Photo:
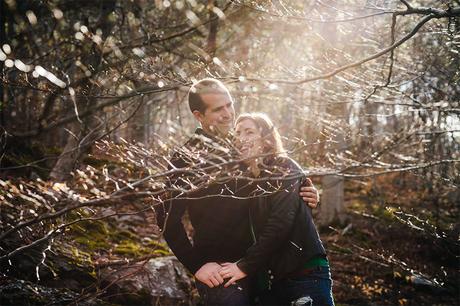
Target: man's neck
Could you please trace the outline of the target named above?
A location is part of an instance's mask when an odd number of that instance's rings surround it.
[[[226,134],[220,133],[217,129],[213,129],[208,127],[203,127],[202,125],[201,129],[205,132],[204,133],[211,137],[221,139],[225,139],[229,137],[230,135],[230,133],[228,131]]]

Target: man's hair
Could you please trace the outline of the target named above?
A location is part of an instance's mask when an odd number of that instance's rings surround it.
[[[188,100],[190,109],[192,113],[196,110],[203,114],[206,110],[206,106],[204,102],[200,96],[204,94],[214,93],[227,94],[232,102],[232,98],[229,91],[224,84],[220,81],[216,79],[210,78],[205,78],[192,85],[188,93]]]

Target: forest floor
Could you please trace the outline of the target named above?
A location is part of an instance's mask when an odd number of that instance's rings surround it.
[[[459,251],[455,236],[450,238],[442,229],[441,219],[445,224],[455,224],[456,206],[443,207],[444,216],[434,215],[435,207],[430,211],[432,196],[403,185],[405,192],[396,196],[394,192],[397,183],[397,177],[385,177],[366,184],[359,182],[347,182],[345,194],[346,198],[346,213],[343,222],[319,228],[320,235],[328,251],[334,285],[333,290],[336,305],[460,305],[460,294]],[[142,236],[148,236],[150,231],[155,231],[154,227],[140,227],[135,231]],[[406,214],[401,214],[397,217],[402,205]],[[420,215],[431,220],[421,220]],[[436,228],[432,223],[438,223]],[[374,186],[379,186],[378,191]]]
[[[328,226],[319,227],[319,233],[327,249],[334,283],[333,290],[336,305],[460,305],[460,279],[458,211],[458,190],[450,191],[441,186],[423,185],[424,179],[414,179],[413,174],[394,174],[374,178],[368,181],[345,181],[345,200],[346,208],[343,220]],[[79,267],[87,266],[85,284],[69,279],[75,284],[74,292],[84,292],[93,287],[96,277],[93,272],[99,267],[114,264],[127,263],[171,254],[163,241],[157,239],[158,235],[154,214],[148,203],[134,202],[104,209],[104,215],[112,213],[116,209],[116,217],[87,222],[81,222],[70,227],[63,239],[53,245],[51,255],[63,257],[64,268],[69,258]],[[18,265],[17,273],[0,273],[0,286],[10,284],[14,279],[34,281],[36,263],[28,266]],[[29,252],[20,262],[25,264],[33,254]],[[98,285],[95,291],[98,297],[104,297]],[[48,283],[49,286],[62,285],[63,281]],[[52,271],[45,278],[54,279]],[[38,252],[37,257],[40,262],[42,252]],[[83,209],[76,214],[86,214]],[[322,212],[315,210],[315,215]],[[28,305],[43,305],[32,303]]]
[[[452,227],[449,234],[441,230],[439,223],[454,224],[458,207],[446,205],[451,209],[443,208],[444,215],[435,215],[436,208],[430,194],[425,195],[416,188],[397,188],[397,176],[377,179],[370,184],[347,182],[346,187],[346,215],[345,222],[339,225],[320,228],[320,235],[328,250],[334,284],[333,289],[336,305],[460,305],[460,288],[458,234]],[[397,215],[402,206],[406,213]],[[423,215],[427,220],[418,217]]]

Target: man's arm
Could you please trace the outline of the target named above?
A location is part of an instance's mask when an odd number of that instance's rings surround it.
[[[188,237],[182,222],[182,218],[185,212],[189,200],[176,198],[170,193],[170,199],[156,209],[157,213],[157,221],[159,226],[168,245],[180,262],[200,281],[211,287],[217,286],[224,282],[219,273],[221,266],[215,262],[209,263],[204,262],[201,256],[193,246]],[[171,162],[176,168],[183,168],[187,166],[185,162],[176,156]],[[179,176],[174,176],[169,179],[173,184],[170,183],[169,186],[178,185],[184,185],[184,180]]]
[[[313,184],[311,180],[312,179],[307,178],[304,183],[300,188],[299,196],[302,197],[303,201],[311,208],[315,208],[318,206],[319,202],[319,193],[318,191]]]
[[[190,271],[194,274],[204,263],[199,260],[199,256],[196,252],[187,236],[185,229],[182,223],[182,216],[184,215],[186,207],[185,200],[175,199],[174,200],[170,200],[162,206],[157,209],[157,218],[158,224],[168,245],[180,262]]]
[[[171,191],[168,194],[168,199],[165,199],[164,205],[159,205],[156,209],[157,221],[159,226],[168,245],[180,262],[190,271],[195,274],[205,262],[200,261],[199,255],[188,238],[186,231],[182,222],[182,217],[184,216],[189,200],[180,198],[179,192],[174,190],[174,186],[180,186],[185,187],[187,176],[183,173],[176,173],[169,177],[168,186]],[[186,168],[188,165],[181,154],[176,153],[171,160],[169,169],[179,169]]]

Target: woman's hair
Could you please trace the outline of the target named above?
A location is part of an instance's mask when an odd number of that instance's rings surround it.
[[[286,156],[286,154],[282,142],[281,137],[277,129],[273,123],[267,115],[263,113],[242,113],[236,120],[236,125],[241,122],[245,120],[251,120],[256,126],[260,131],[264,142],[263,153],[272,153],[274,154],[263,159],[265,163],[272,159],[276,156]]]

